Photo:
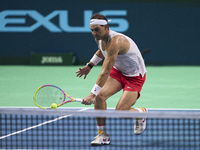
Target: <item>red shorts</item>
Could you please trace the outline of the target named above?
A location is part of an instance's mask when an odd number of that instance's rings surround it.
[[[123,91],[137,91],[138,93],[138,99],[140,96],[140,92],[144,83],[146,78],[146,73],[143,78],[141,74],[138,76],[130,77],[124,76],[121,72],[114,68],[112,68],[109,75],[110,76],[120,82],[123,88]]]

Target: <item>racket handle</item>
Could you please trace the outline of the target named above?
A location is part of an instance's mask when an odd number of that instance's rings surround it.
[[[84,99],[77,98],[75,98],[75,102],[81,102],[82,104],[83,100]],[[94,102],[91,103],[94,104]]]
[[[77,98],[73,99],[76,101],[74,102],[83,102],[83,99]]]

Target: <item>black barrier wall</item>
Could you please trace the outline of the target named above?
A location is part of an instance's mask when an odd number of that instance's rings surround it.
[[[39,1],[31,0],[27,1],[23,0],[0,0],[0,64],[30,64],[31,54],[44,53],[74,53],[76,57],[76,64],[83,64],[90,60],[97,49],[97,46],[91,33],[90,32],[89,20],[93,13],[99,12],[105,15],[107,18],[112,20],[109,24],[111,29],[125,34],[131,37],[136,43],[141,51],[148,49],[153,50],[144,56],[146,64],[157,65],[200,65],[200,18],[200,3],[195,1],[173,2],[149,2],[135,2],[130,0],[126,0],[122,2],[118,0],[102,1],[82,0],[58,0],[60,1],[50,0]]]

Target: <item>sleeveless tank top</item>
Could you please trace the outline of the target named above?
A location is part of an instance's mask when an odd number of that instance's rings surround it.
[[[106,43],[109,43],[110,39],[115,36],[118,35],[124,36],[129,42],[130,44],[130,48],[127,53],[126,53],[122,55],[118,55],[115,63],[113,67],[118,70],[124,75],[130,77],[139,76],[141,73],[142,77],[143,77],[146,72],[145,64],[141,54],[137,46],[133,40],[127,36],[123,34],[115,32],[115,31],[110,30],[108,38],[108,42]],[[99,48],[104,56],[105,58],[107,54],[106,49],[104,52],[101,44],[102,40],[99,40]]]

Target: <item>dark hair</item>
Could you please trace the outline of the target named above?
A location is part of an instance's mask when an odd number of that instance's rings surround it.
[[[99,19],[106,20],[108,22],[107,18],[105,16],[98,13],[96,13],[92,15],[91,19]]]

